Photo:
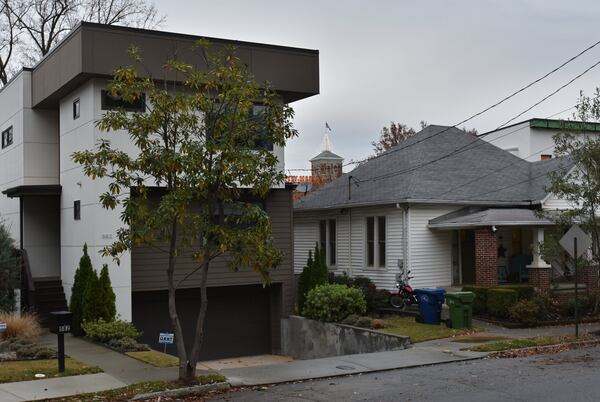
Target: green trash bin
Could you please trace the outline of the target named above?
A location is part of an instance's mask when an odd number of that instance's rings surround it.
[[[450,328],[472,328],[472,309],[475,296],[473,292],[455,292],[453,293],[446,293],[446,304],[449,306]]]

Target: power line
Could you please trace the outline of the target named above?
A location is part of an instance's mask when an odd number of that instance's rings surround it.
[[[557,89],[534,104],[503,124],[496,129],[500,129],[516,119],[529,111],[540,104],[560,91],[600,64],[600,60],[591,66]]]

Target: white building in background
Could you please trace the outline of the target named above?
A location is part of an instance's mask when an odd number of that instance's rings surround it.
[[[553,135],[568,129],[580,135],[597,135],[600,131],[600,123],[586,123],[584,127],[582,122],[536,118],[521,122],[496,130],[480,135],[482,139],[525,160],[534,161],[549,159],[555,156]]]

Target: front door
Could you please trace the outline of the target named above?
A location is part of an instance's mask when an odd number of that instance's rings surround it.
[[[461,261],[462,284],[475,284],[475,234],[473,230],[460,230]]]

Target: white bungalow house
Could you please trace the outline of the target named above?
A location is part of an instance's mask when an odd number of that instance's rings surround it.
[[[464,284],[494,285],[505,282],[532,282],[537,288],[548,289],[550,285],[550,266],[540,258],[535,246],[544,238],[544,230],[552,225],[551,221],[536,218],[535,210],[566,207],[565,203],[545,191],[549,173],[570,162],[555,158],[531,162],[456,128],[430,125],[415,136],[338,178],[320,190],[310,193],[294,205],[294,270],[301,273],[309,253],[318,241],[326,250],[327,262],[332,272],[371,278],[378,287],[392,290],[401,267],[408,267],[414,277],[411,284],[417,287],[434,286],[449,287]]]

